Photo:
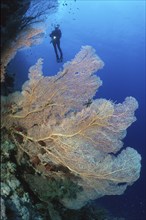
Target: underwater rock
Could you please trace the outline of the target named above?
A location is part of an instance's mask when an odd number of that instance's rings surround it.
[[[1,220],[7,220],[6,213],[6,209],[5,204],[3,198],[0,198],[1,200],[1,206],[0,204],[1,210]]]
[[[30,219],[39,220],[43,220],[39,214],[37,210],[32,204],[30,200],[29,193],[24,190],[23,186],[19,180],[18,178],[18,174],[16,172],[17,166],[13,160],[11,159],[14,157],[15,151],[15,146],[11,141],[5,140],[7,141],[2,141],[1,146],[1,198],[1,219],[4,220],[8,219],[11,220],[20,220],[18,219],[26,220]]]

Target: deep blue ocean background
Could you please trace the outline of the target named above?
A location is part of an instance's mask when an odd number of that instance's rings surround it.
[[[145,38],[146,31],[145,30],[146,26],[145,22],[146,4],[145,0],[115,0],[91,1],[81,0],[71,1],[61,1],[59,9],[57,13],[49,16],[47,21],[49,26],[43,42],[39,45],[19,51],[9,65],[9,71],[16,74],[15,89],[20,91],[22,85],[27,79],[29,67],[35,64],[38,58],[43,58],[44,62],[43,69],[44,75],[50,76],[56,74],[62,67],[65,62],[73,58],[79,51],[83,45],[90,45],[94,47],[99,57],[105,62],[105,67],[96,74],[103,80],[103,85],[97,93],[96,98],[103,98],[110,99],[118,103],[123,101],[128,96],[132,96],[136,98],[139,103],[139,107],[136,113],[137,121],[128,128],[126,137],[124,140],[124,146],[130,146],[137,150],[142,155],[142,166],[141,175],[138,181],[128,188],[124,194],[120,196],[106,196],[96,201],[96,203],[102,205],[110,211],[114,216],[125,217],[126,220],[142,220],[146,219],[146,146],[146,72],[145,65],[146,53],[145,49],[146,45]],[[50,41],[49,33],[53,30],[53,24],[59,24],[62,31],[61,47],[64,55],[64,63],[56,63],[54,51]]]

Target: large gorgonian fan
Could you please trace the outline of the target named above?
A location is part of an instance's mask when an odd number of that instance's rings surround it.
[[[40,58],[35,66],[31,67],[29,73],[29,80],[23,85],[22,92],[16,92],[6,97],[2,97],[2,126],[8,130],[19,149],[28,154],[31,162],[36,157],[39,162],[35,168],[40,169],[44,176],[57,175],[66,175],[65,172],[51,172],[44,168],[49,164],[66,167],[74,176],[73,181],[83,188],[83,192],[78,192],[76,199],[65,199],[59,200],[67,207],[75,209],[81,208],[84,205],[91,199],[95,199],[107,195],[119,195],[123,193],[125,189],[139,178],[141,165],[140,163],[141,157],[133,148],[128,147],[118,153],[123,146],[122,140],[126,134],[126,129],[135,121],[134,112],[138,106],[137,101],[132,97],[127,97],[122,104],[116,104],[111,101],[103,99],[93,100],[94,95],[103,82],[94,74],[98,70],[104,66],[103,62],[97,57],[93,48],[85,45],[73,60],[64,65],[64,69],[54,76],[50,77],[44,77],[42,73],[42,61]]]

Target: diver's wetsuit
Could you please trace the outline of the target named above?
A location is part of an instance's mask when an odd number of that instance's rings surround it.
[[[57,62],[62,62],[63,56],[62,49],[61,51],[60,44],[60,39],[62,34],[60,29],[59,28],[55,28],[54,32],[53,30],[52,33],[50,35],[51,39],[52,37],[51,43],[53,44],[56,56]],[[57,51],[57,47],[60,53],[60,57],[59,58]]]

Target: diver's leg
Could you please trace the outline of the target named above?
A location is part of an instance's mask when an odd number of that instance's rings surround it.
[[[57,44],[58,49],[60,53],[60,60],[62,63],[63,58],[63,54],[61,49],[60,46],[60,41],[58,41]]]
[[[57,51],[56,43],[53,43],[55,53],[57,62],[59,61],[59,57]]]

